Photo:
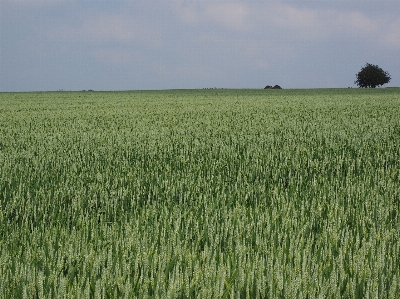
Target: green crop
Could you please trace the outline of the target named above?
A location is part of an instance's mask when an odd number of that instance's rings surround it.
[[[328,89],[324,90],[197,90],[106,92],[0,93],[0,298],[397,298],[400,291],[400,96],[399,89]]]

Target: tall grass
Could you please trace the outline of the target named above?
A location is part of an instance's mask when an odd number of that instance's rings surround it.
[[[102,92],[0,93],[0,298],[397,298],[400,290],[400,94],[397,89],[337,90],[219,90]]]

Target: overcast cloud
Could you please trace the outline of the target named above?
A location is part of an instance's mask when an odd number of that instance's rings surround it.
[[[354,86],[355,75],[366,62],[376,64],[390,73],[392,80],[387,86],[400,86],[400,10],[399,1],[382,0],[378,1],[333,1],[325,0],[303,1],[277,1],[166,0],[162,1],[144,0],[0,0],[0,91],[77,90],[89,89],[108,90],[195,88],[262,88],[266,85],[278,84],[285,88],[345,87]]]

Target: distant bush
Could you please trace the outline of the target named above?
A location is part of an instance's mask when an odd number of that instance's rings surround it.
[[[278,85],[276,85],[272,86],[268,85],[263,89],[283,89]]]

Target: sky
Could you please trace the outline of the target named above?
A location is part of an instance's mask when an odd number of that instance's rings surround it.
[[[267,85],[279,85],[283,88],[338,88],[355,87],[356,75],[366,63],[377,65],[389,73],[392,79],[385,87],[400,85],[400,0],[299,0],[295,1],[263,0],[112,0],[0,0],[0,91],[113,90],[183,89],[198,88],[263,88]]]

